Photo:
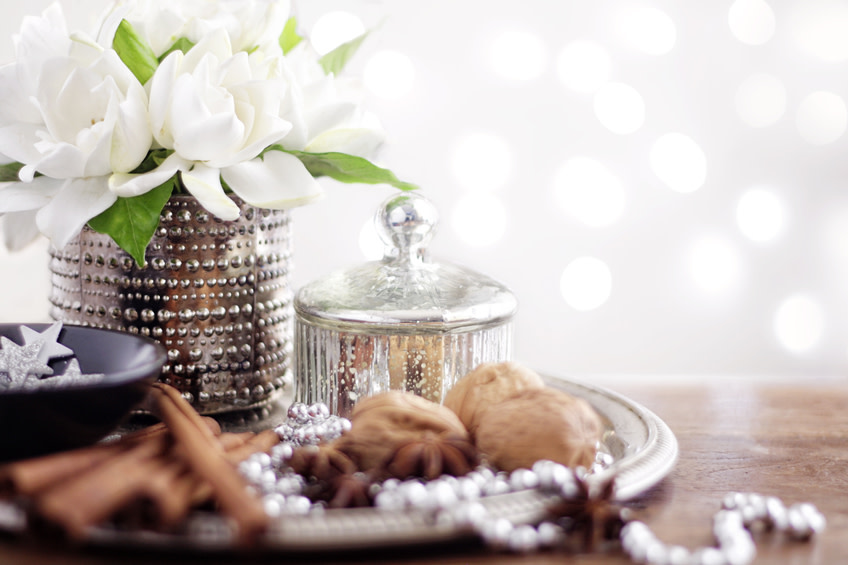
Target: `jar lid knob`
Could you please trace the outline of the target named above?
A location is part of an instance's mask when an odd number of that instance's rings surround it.
[[[387,247],[387,257],[397,258],[402,261],[420,259],[424,256],[423,252],[435,232],[439,217],[437,209],[427,198],[415,193],[407,193],[391,197],[382,204],[375,217],[377,232]]]

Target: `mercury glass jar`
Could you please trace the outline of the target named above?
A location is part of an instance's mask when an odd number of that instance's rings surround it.
[[[375,215],[376,228],[387,247],[383,259],[336,272],[305,285],[294,297],[295,323],[294,348],[295,370],[295,401],[308,403],[325,402],[334,414],[347,416],[360,398],[387,390],[409,391],[439,403],[454,383],[480,363],[510,360],[512,353],[512,319],[518,306],[512,292],[501,283],[461,266],[431,262],[426,249],[438,221],[437,209],[427,200],[416,194],[403,194],[386,200]]]

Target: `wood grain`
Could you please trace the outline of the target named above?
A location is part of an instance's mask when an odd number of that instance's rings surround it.
[[[711,543],[710,522],[724,495],[731,491],[753,491],[782,498],[788,504],[804,501],[815,503],[829,521],[825,533],[810,543],[787,542],[779,536],[759,536],[755,564],[824,564],[844,562],[848,557],[848,384],[815,383],[793,385],[779,384],[747,384],[741,381],[688,386],[629,385],[615,389],[649,408],[669,424],[680,444],[680,460],[671,475],[661,484],[632,503],[636,518],[647,522],[663,541],[693,547]],[[241,555],[218,555],[195,560],[184,555],[139,554],[135,552],[109,553],[46,547],[42,544],[0,538],[0,563],[7,565],[32,565],[49,562],[58,565],[103,565],[118,561],[125,564],[162,563],[244,564],[253,562],[322,563],[405,563],[421,565],[499,564],[630,563],[616,551],[599,555],[568,555],[550,553],[522,556],[494,554],[475,544],[415,548],[401,553],[343,556],[279,556],[271,559]]]

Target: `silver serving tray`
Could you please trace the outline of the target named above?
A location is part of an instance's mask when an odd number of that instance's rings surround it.
[[[260,549],[274,552],[320,552],[392,547],[453,541],[473,535],[469,529],[434,519],[432,513],[423,511],[389,511],[371,508],[329,510],[307,516],[288,516],[275,521],[263,540]],[[587,400],[602,416],[608,425],[600,448],[612,456],[613,462],[596,476],[616,475],[615,496],[620,502],[638,496],[657,484],[671,471],[678,457],[678,442],[669,427],[651,411],[627,398],[604,388],[560,378],[547,378],[548,385]],[[143,546],[149,548],[207,551],[233,549],[234,543],[231,530],[223,519],[215,515],[198,513],[190,521],[185,534],[165,534],[146,531],[125,531],[99,527],[92,531],[90,539],[96,545],[125,548]],[[484,498],[480,500],[492,515],[507,518],[514,523],[534,523],[542,520],[553,498],[533,489]],[[0,502],[0,528],[10,532],[23,532],[27,526],[24,512],[10,503]]]

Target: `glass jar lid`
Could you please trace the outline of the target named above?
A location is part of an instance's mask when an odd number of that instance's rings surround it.
[[[502,324],[510,320],[517,309],[517,300],[508,288],[493,279],[461,266],[431,262],[426,247],[433,235],[438,221],[438,213],[432,202],[417,194],[402,194],[389,199],[382,204],[375,216],[377,231],[386,245],[384,259],[336,272],[305,285],[296,295],[294,305],[297,315],[308,323],[348,331],[413,334],[473,331]]]

